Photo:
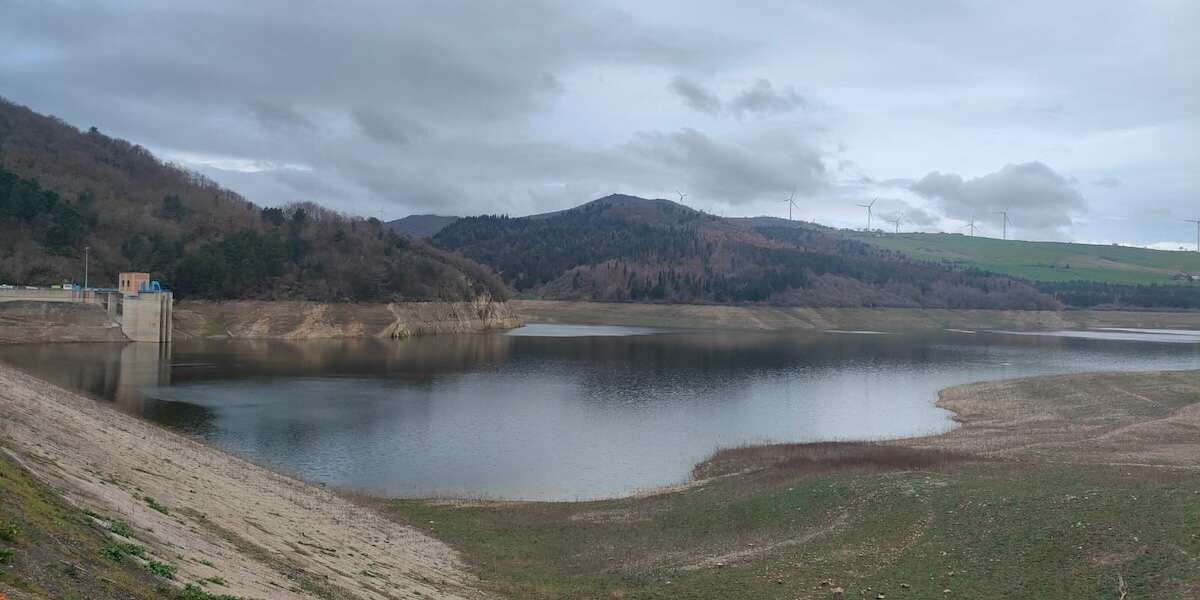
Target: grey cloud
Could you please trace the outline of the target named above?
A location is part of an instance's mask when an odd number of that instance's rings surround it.
[[[670,89],[681,97],[687,106],[698,112],[714,115],[719,114],[723,109],[723,103],[716,95],[696,82],[680,77],[675,77],[669,85]]]
[[[275,132],[286,132],[290,130],[299,130],[312,131],[316,129],[313,122],[290,106],[278,104],[261,100],[252,100],[247,103],[252,116],[264,129]]]
[[[1120,188],[1124,183],[1118,178],[1110,176],[1107,176],[1094,181],[1093,184],[1097,186],[1111,189]]]
[[[1072,216],[1086,210],[1084,198],[1073,186],[1072,181],[1039,161],[1007,166],[996,172],[967,180],[956,174],[930,173],[910,186],[911,190],[927,198],[935,200],[947,217],[960,220],[974,220],[1000,226],[1004,217],[999,215],[999,211],[1008,211],[1011,225],[1025,231],[1052,233],[1072,224]]]
[[[752,114],[762,116],[768,116],[786,113],[806,108],[809,102],[790,86],[777,91],[768,79],[758,79],[753,85],[740,93],[730,102],[730,109],[737,115]]]
[[[668,88],[682,98],[687,106],[695,111],[715,116],[727,112],[739,118],[749,115],[762,116],[774,116],[808,108],[811,103],[790,86],[777,90],[769,80],[761,78],[749,87],[739,92],[728,103],[724,102],[713,92],[701,84],[677,75],[669,84]]]
[[[901,231],[911,227],[924,228],[933,227],[939,224],[941,220],[939,216],[921,207],[915,206],[903,200],[897,199],[879,198],[874,208],[876,217],[883,223],[892,224],[899,218]],[[863,203],[871,201],[867,200]]]
[[[873,2],[823,6],[769,1],[750,10],[724,3],[689,3],[685,9],[631,0],[476,2],[468,0],[358,0],[349,3],[207,0],[97,0],[90,2],[7,0],[0,5],[0,94],[83,127],[94,125],[170,157],[203,157],[216,179],[265,204],[310,198],[348,211],[424,211],[432,203],[461,214],[556,209],[611,191],[658,196],[686,186],[690,203],[708,209],[759,196],[764,202],[795,186],[809,189],[817,220],[841,219],[829,186],[889,194],[917,183],[894,179],[933,164],[961,173],[1037,155],[1058,167],[1061,180],[1004,172],[939,188],[925,180],[925,209],[961,215],[986,208],[989,190],[1003,188],[1019,233],[1038,224],[1052,237],[1084,209],[1070,189],[1092,189],[1091,213],[1141,216],[1156,208],[1171,209],[1179,217],[1074,223],[1072,234],[1094,240],[1174,240],[1198,188],[1195,179],[1200,40],[1188,26],[1200,17],[1200,4],[1038,3],[1026,0],[980,7],[962,2],[931,8]],[[1153,30],[1154,44],[1111,44]],[[219,169],[240,165],[279,166],[259,173]],[[1103,175],[1126,183],[1109,189],[1094,181]],[[1066,21],[1076,23],[1080,35],[1057,35]],[[763,139],[770,131],[791,135],[791,143]],[[731,117],[696,126],[697,114]]]
[[[782,191],[795,189],[808,195],[827,185],[827,175],[818,153],[800,142],[782,143],[774,139],[760,140],[750,146],[718,141],[692,128],[670,133],[652,132],[640,133],[630,145],[630,150],[664,172],[672,172],[691,189],[710,198],[716,198],[732,205],[747,203]]]
[[[369,138],[385,143],[401,145],[411,143],[415,137],[421,137],[429,134],[429,129],[419,123],[367,107],[361,107],[351,111],[350,116],[363,134]]]

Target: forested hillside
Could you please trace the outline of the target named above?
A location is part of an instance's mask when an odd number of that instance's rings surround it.
[[[521,218],[490,216],[462,218],[436,234],[434,242],[494,268],[515,289],[545,298],[617,301],[704,302],[759,302],[813,306],[882,306],[1044,309],[1061,307],[1055,299],[1020,281],[974,269],[953,269],[909,259],[902,254],[846,238],[824,228],[777,219],[732,220],[715,217],[672,202],[614,195],[566,211]]]
[[[41,285],[83,279],[83,248],[91,247],[91,284],[115,286],[116,273],[125,270],[148,271],[182,296],[217,298],[291,298],[330,301],[355,300],[463,300],[486,294],[503,299],[507,288],[490,270],[425,243],[394,233],[378,220],[347,217],[309,203],[278,208],[262,208],[203,177],[158,160],[144,148],[100,133],[94,128],[84,133],[65,123],[0,99],[0,278],[0,282]]]
[[[434,236],[441,230],[458,219],[458,217],[427,214],[423,215],[411,215],[385,223],[392,231],[416,238],[424,238]]]

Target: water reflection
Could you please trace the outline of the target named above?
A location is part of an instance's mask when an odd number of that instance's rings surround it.
[[[403,495],[442,494],[531,498],[583,498],[617,494],[682,480],[693,464],[718,447],[757,441],[795,441],[897,437],[945,430],[953,424],[933,403],[938,388],[968,381],[1087,370],[1200,368],[1200,344],[1147,343],[1139,339],[1103,340],[1068,337],[954,333],[878,336],[874,335],[699,332],[596,336],[582,329],[583,336],[493,335],[441,336],[409,340],[195,341],[177,343],[164,355],[156,345],[66,345],[0,349],[0,360],[10,361],[50,379],[116,402],[120,407],[250,457],[320,481]]]

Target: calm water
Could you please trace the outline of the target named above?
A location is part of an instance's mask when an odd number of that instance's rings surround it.
[[[958,383],[1039,374],[1080,371],[1200,368],[1200,336],[1186,332],[1117,331],[1039,335],[955,332],[926,335],[735,333],[685,333],[609,327],[533,326],[508,334],[445,336],[407,340],[182,342],[167,349],[144,344],[0,347],[0,358],[60,383],[81,389],[161,424],[192,434],[246,457],[318,481],[403,496],[452,495],[483,497],[576,499],[615,495],[685,480],[691,467],[719,447],[752,442],[887,438],[943,431],[953,427],[947,413],[934,407],[937,389]]]

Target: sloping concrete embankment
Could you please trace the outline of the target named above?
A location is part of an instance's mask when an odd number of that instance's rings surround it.
[[[354,504],[325,489],[268,470],[0,364],[0,449],[61,494],[65,500],[88,512],[123,521],[150,558],[176,565],[175,584],[220,577],[219,593],[280,600],[433,598],[460,599],[481,597],[456,553],[439,541]]]

